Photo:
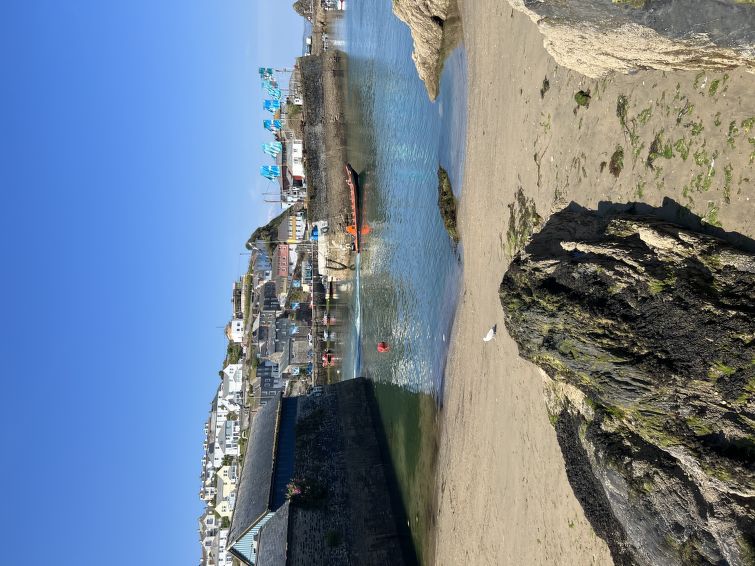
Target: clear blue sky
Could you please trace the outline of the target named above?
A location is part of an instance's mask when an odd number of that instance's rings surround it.
[[[248,234],[269,215],[260,195],[259,165],[266,161],[259,144],[269,139],[261,127],[263,98],[256,67],[290,65],[300,51],[303,22],[285,0],[6,0],[0,3],[0,156],[2,276],[2,358],[4,382],[2,477],[5,494],[2,524],[6,541],[2,562],[9,565],[193,565],[200,560],[196,520],[202,509],[198,497],[202,431],[224,353],[222,327],[230,315],[230,287],[246,260],[238,255]]]

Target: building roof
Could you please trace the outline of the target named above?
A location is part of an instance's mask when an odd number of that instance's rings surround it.
[[[244,535],[268,510],[270,499],[273,473],[276,432],[280,402],[280,396],[276,396],[259,409],[252,423],[251,433],[246,451],[242,473],[237,486],[237,498],[228,539],[231,545]]]
[[[289,508],[289,501],[287,501],[274,514],[260,531],[256,566],[285,566],[287,558],[288,542]]]
[[[283,358],[284,352],[280,351],[278,352],[274,352],[267,357],[268,360],[272,363],[280,366],[283,362]]]

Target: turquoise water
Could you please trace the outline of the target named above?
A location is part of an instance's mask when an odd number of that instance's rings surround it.
[[[437,206],[438,166],[442,165],[448,172],[457,196],[461,191],[466,120],[466,59],[463,49],[456,49],[445,65],[439,98],[431,103],[411,58],[412,42],[408,27],[393,15],[390,2],[353,2],[342,24],[349,58],[349,159],[360,174],[363,189],[365,217],[370,228],[360,260],[357,306],[361,351],[355,350],[353,371],[378,381],[396,384],[413,392],[424,392],[440,399],[446,358],[461,273],[462,250],[453,245],[444,228]],[[391,353],[377,354],[376,345],[378,341],[390,341]]]

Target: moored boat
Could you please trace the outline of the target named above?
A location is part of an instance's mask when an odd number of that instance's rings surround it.
[[[352,213],[352,224],[346,227],[347,232],[354,237],[354,249],[357,254],[361,252],[362,235],[369,233],[369,228],[363,225],[358,178],[358,174],[348,162],[345,166],[346,176],[346,182],[350,190],[350,194]]]

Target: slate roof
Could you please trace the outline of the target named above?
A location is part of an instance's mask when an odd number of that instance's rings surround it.
[[[289,503],[287,500],[275,513],[265,525],[260,532],[256,566],[286,566],[288,543]]]
[[[260,408],[253,421],[242,472],[237,488],[236,503],[228,536],[229,545],[235,542],[246,533],[253,524],[268,511],[271,493],[278,415],[282,397],[277,395]]]

